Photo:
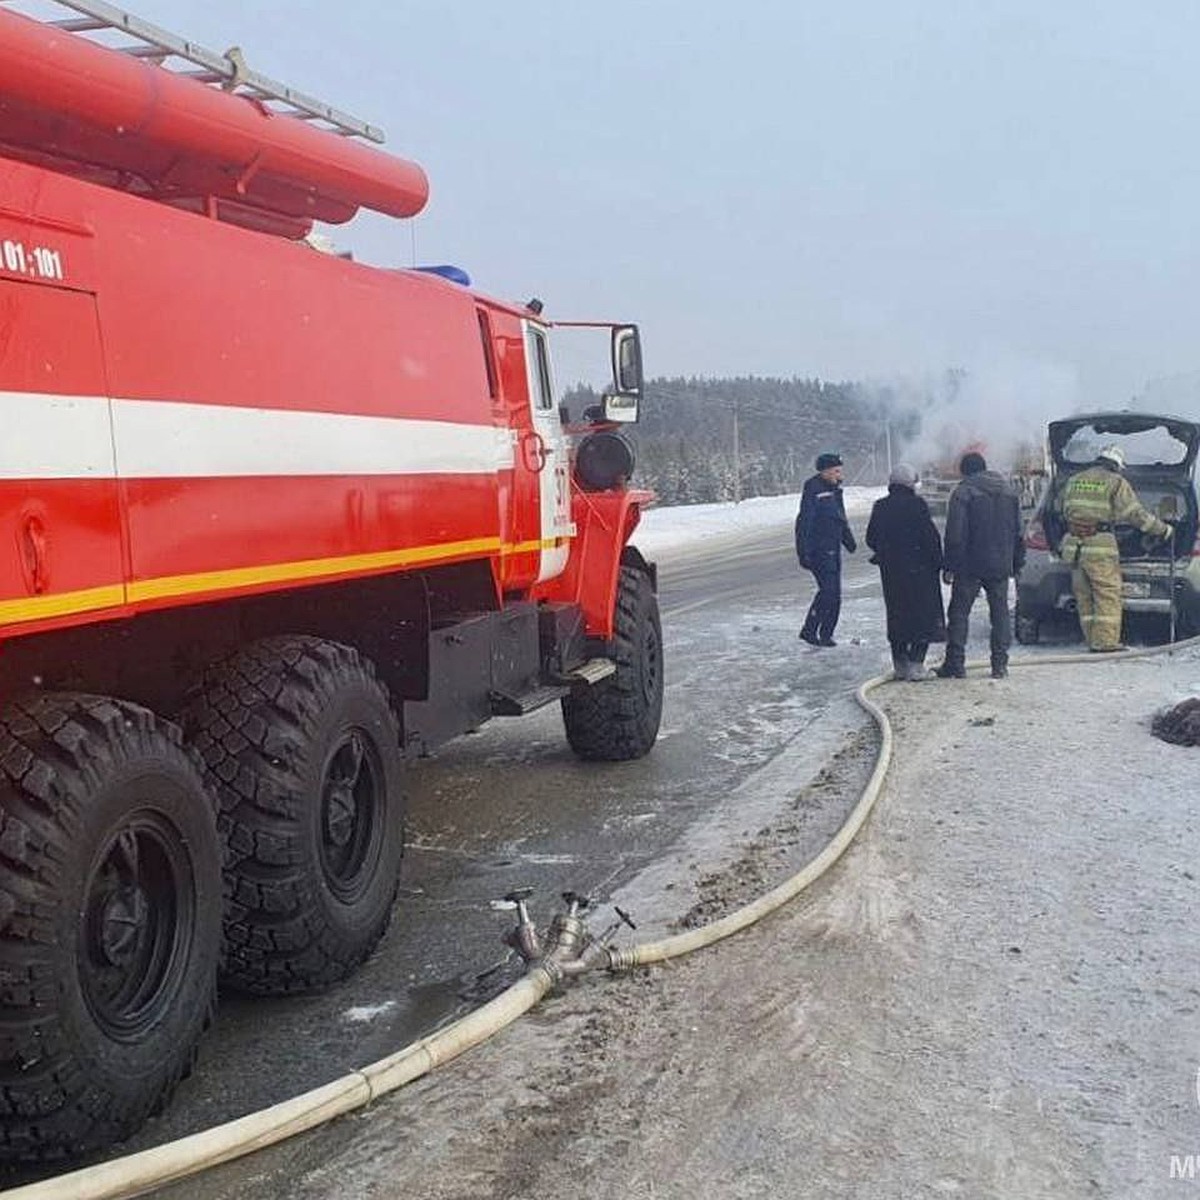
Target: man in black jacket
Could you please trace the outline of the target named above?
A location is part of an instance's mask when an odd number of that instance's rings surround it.
[[[944,679],[965,677],[965,652],[970,611],[981,587],[987,596],[990,620],[991,673],[994,679],[1006,677],[1011,634],[1008,600],[1009,579],[1018,573],[1024,561],[1019,501],[1011,486],[997,472],[989,471],[982,455],[973,452],[963,455],[959,467],[962,480],[950,496],[945,530],[943,579],[951,586],[945,659],[935,672]]]
[[[806,480],[795,525],[796,551],[801,567],[812,572],[818,588],[809,610],[799,637],[813,646],[830,647],[837,645],[832,637],[840,615],[841,591],[841,549],[854,553],[857,545],[847,522],[841,486],[842,458],[834,453],[822,453],[816,460],[817,474]]]

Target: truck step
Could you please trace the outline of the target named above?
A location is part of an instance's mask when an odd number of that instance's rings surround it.
[[[546,678],[552,685],[573,688],[593,685],[615,674],[617,667],[613,659],[598,657],[589,660],[569,671],[562,673],[550,673]]]
[[[597,657],[589,660],[566,675],[566,679],[571,682],[577,682],[592,685],[616,673],[616,663],[610,658]]]
[[[511,694],[495,690],[490,693],[491,713],[496,716],[521,716],[562,698],[575,687],[592,685],[616,673],[616,664],[609,658],[593,658],[571,671],[561,675],[553,675],[549,681],[520,694]]]
[[[517,695],[494,691],[490,692],[491,711],[494,716],[521,716],[560,699],[570,691],[570,687],[556,684],[547,684]]]

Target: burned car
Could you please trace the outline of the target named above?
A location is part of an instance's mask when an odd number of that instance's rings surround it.
[[[1197,541],[1198,502],[1196,476],[1197,451],[1200,446],[1200,424],[1177,417],[1123,411],[1080,415],[1052,422],[1048,427],[1050,474],[1040,505],[1026,527],[1027,560],[1017,581],[1016,636],[1021,643],[1037,643],[1045,623],[1057,620],[1076,622],[1070,566],[1055,553],[1066,531],[1060,500],[1069,477],[1092,464],[1101,449],[1115,444],[1125,453],[1125,475],[1147,510],[1176,523],[1174,543],[1154,541],[1129,524],[1115,526],[1122,568],[1125,618],[1142,616],[1159,620],[1165,637],[1173,616],[1176,638],[1200,633],[1200,545]]]

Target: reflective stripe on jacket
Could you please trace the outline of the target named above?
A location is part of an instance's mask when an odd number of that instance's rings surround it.
[[[1069,478],[1063,493],[1062,512],[1075,535],[1088,536],[1089,526],[1093,532],[1101,525],[1130,524],[1143,531],[1164,535],[1170,532],[1169,526],[1151,513],[1141,504],[1129,482],[1119,474],[1102,466],[1092,466]]]

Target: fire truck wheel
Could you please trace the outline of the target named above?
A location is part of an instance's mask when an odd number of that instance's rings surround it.
[[[618,667],[614,675],[590,687],[579,687],[561,701],[568,742],[576,754],[585,760],[624,761],[644,756],[654,744],[660,724],[664,686],[661,624],[656,599],[649,575],[634,566],[622,564],[615,609],[615,636],[610,650]]]
[[[205,761],[220,802],[218,822],[224,844],[226,896],[223,980],[239,990],[266,994],[290,993],[325,986],[347,977],[376,946],[390,919],[403,847],[403,776],[399,727],[386,690],[368,662],[348,647],[306,635],[259,640],[210,670],[203,689],[183,715],[184,728]]]
[[[214,1011],[220,938],[221,879],[213,800],[204,786],[200,766],[184,748],[179,730],[140,707],[96,696],[41,694],[8,705],[0,714],[0,1001],[5,1012],[0,1037],[0,1157],[12,1160],[46,1159],[97,1148],[126,1137],[163,1104],[194,1062],[197,1044]]]

